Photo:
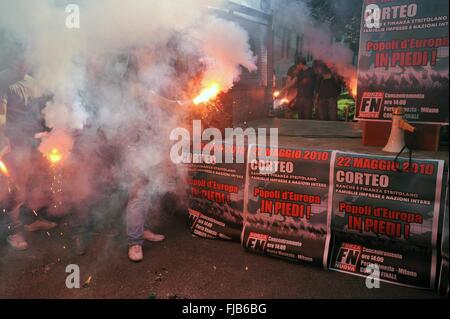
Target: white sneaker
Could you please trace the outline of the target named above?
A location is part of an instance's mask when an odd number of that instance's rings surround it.
[[[142,246],[140,245],[132,245],[134,246],[130,246],[128,252],[128,257],[131,261],[135,262],[139,262],[143,260],[143,253]]]
[[[149,230],[145,230],[144,233],[143,238],[148,241],[153,242],[161,242],[165,240],[165,236],[160,234],[157,234]]]
[[[7,237],[7,240],[13,249],[20,251],[24,251],[24,250],[28,249],[28,245],[23,236],[22,233],[16,233],[18,234],[11,235]]]

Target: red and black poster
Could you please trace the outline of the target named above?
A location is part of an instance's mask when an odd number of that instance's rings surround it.
[[[206,156],[200,151],[194,151],[191,164],[187,164],[188,174],[189,198],[189,213],[192,233],[197,236],[212,239],[219,239],[235,241],[239,241],[242,229],[245,176],[246,163],[224,163],[225,159],[227,153],[234,157],[238,154],[245,160],[246,148],[244,147],[222,144],[215,154]]]
[[[449,6],[449,1],[437,0],[365,0],[363,8],[359,55],[358,76],[358,89],[356,113],[356,118],[360,120],[391,121],[392,111],[395,107],[404,107],[406,112],[406,119],[411,122],[430,123],[449,123],[449,22],[448,18]]]
[[[270,148],[255,146],[249,147],[246,196],[244,215],[244,226],[242,236],[242,244],[246,249],[267,255],[299,262],[304,262],[323,267],[327,266],[327,247],[329,231],[329,222],[328,218],[330,165],[332,158],[332,152],[303,149]]]
[[[397,159],[387,157],[363,155],[337,152],[335,156],[332,179],[333,191],[331,222],[332,242],[329,269],[366,277],[375,266],[379,268],[379,280],[405,285],[431,289],[435,287],[438,258],[438,236],[442,214],[442,210],[444,162],[435,160],[419,160]]]

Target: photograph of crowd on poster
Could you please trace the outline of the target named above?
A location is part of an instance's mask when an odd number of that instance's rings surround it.
[[[247,175],[246,198],[244,213],[244,225],[242,237],[242,243],[245,248],[259,253],[323,267],[327,265],[327,241],[329,237],[328,222],[329,175],[332,152],[307,149],[291,149],[259,147],[254,145],[249,148]],[[265,159],[260,157],[266,155]]]
[[[368,267],[376,264],[379,269],[381,280],[407,285],[425,288],[433,288],[437,279],[437,242],[443,215],[445,192],[444,161],[399,159],[337,152],[334,167],[332,222],[331,227],[333,235],[330,264],[330,269],[362,276],[366,276]]]

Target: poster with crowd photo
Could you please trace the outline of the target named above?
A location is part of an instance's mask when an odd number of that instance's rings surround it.
[[[229,144],[216,144],[211,152],[206,152],[199,149],[194,150],[192,157],[186,166],[188,176],[187,180],[189,191],[189,214],[192,233],[197,236],[210,239],[219,239],[235,241],[239,241],[242,229],[245,176],[245,171],[246,167],[245,162],[239,163],[235,160],[232,164],[224,163],[226,154],[235,158],[239,157],[245,160],[246,150],[245,146],[237,146]]]
[[[244,215],[244,226],[242,236],[242,245],[247,249],[258,253],[299,262],[303,262],[323,267],[327,266],[327,244],[329,240],[329,220],[328,220],[330,164],[333,152],[304,149],[292,149],[251,146],[249,150]]]
[[[407,120],[411,122],[430,123],[449,123],[449,23],[448,17],[449,7],[449,1],[435,0],[365,0],[363,10],[359,55],[358,76],[358,89],[356,113],[356,119],[363,120],[388,121],[392,118],[392,111],[394,107],[405,107]]]
[[[341,153],[337,152],[333,169],[333,194],[331,223],[332,239],[331,246],[330,269],[362,276],[370,275],[378,265],[380,280],[405,285],[426,288],[433,288],[435,284],[437,263],[437,243],[441,203],[444,166],[444,161],[398,159],[387,157]]]

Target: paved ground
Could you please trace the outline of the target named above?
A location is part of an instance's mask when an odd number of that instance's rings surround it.
[[[159,230],[169,236],[162,244],[148,244],[145,248],[145,261],[136,265],[127,260],[124,235],[120,220],[110,220],[108,224],[117,226],[94,231],[87,256],[75,257],[71,254],[67,226],[62,222],[58,228],[48,233],[27,234],[31,247],[27,252],[16,252],[7,247],[4,240],[0,238],[0,298],[148,298],[153,295],[159,298],[354,298],[439,298],[438,294],[434,292],[402,287],[383,283],[380,289],[366,289],[363,279],[351,276],[248,253],[237,243],[213,241],[196,238],[190,234],[187,217],[183,214],[168,213],[159,218]],[[278,125],[283,127],[283,143],[302,145],[313,144],[320,148],[336,147],[332,149],[374,152],[379,150],[360,147],[357,131],[347,124],[340,129],[341,135],[348,135],[346,139],[326,136],[327,132],[314,124],[303,125],[304,131],[299,131],[298,121],[288,121]],[[69,264],[76,264],[80,266],[83,281],[92,275],[92,283],[86,288],[71,290],[65,287],[65,267]],[[437,154],[421,153],[423,157],[448,158],[448,153],[441,152]],[[321,133],[325,138],[314,136]]]
[[[381,289],[367,289],[361,278],[333,272],[327,272],[320,269],[257,255],[245,251],[236,243],[206,240],[194,237],[190,234],[187,219],[179,214],[164,217],[159,229],[168,235],[168,239],[162,244],[148,244],[145,248],[145,261],[136,265],[127,260],[123,234],[111,229],[94,234],[87,256],[74,257],[70,251],[70,242],[65,234],[67,230],[64,224],[47,234],[43,233],[27,234],[32,247],[27,252],[16,252],[11,250],[2,242],[0,250],[0,298],[148,298],[153,295],[159,298],[354,298],[439,298],[437,293],[381,283]],[[70,290],[65,287],[65,267],[69,264],[79,264],[81,271],[81,276],[83,281],[92,276],[91,285],[87,288]]]

